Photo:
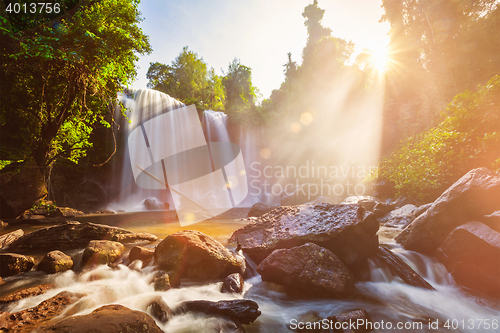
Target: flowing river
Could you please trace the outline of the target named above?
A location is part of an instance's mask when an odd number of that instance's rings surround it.
[[[63,316],[86,314],[105,304],[121,304],[132,309],[148,312],[147,305],[156,296],[161,296],[171,309],[187,300],[216,300],[247,298],[257,302],[262,314],[252,325],[245,325],[246,332],[291,332],[290,328],[296,327],[304,314],[323,318],[353,309],[365,309],[372,318],[375,332],[498,332],[494,325],[500,322],[500,302],[471,295],[457,287],[451,276],[442,265],[431,258],[403,249],[392,240],[396,233],[394,229],[383,228],[379,231],[380,241],[386,243],[437,290],[433,291],[409,286],[383,268],[375,261],[370,261],[371,281],[355,284],[361,295],[351,299],[303,299],[287,295],[281,287],[271,283],[263,282],[255,270],[255,264],[249,261],[245,278],[245,291],[243,295],[233,295],[220,292],[221,282],[201,284],[186,280],[182,280],[182,287],[164,292],[155,292],[151,281],[154,273],[152,265],[142,268],[135,262],[128,266],[120,265],[115,270],[105,265],[79,274],[72,271],[51,275],[44,275],[34,271],[8,280],[17,280],[3,287],[1,294],[39,284],[52,283],[55,287],[44,294],[21,300],[11,305],[3,311],[15,312],[32,307],[64,290],[86,294],[75,305],[68,308]],[[182,229],[177,222],[164,222],[158,214],[147,214],[131,216],[117,214],[112,221],[126,221],[117,225],[134,231],[149,232],[163,238],[167,235]],[[220,319],[192,313],[175,316],[166,324],[157,323],[166,332],[211,332],[210,327],[218,327]],[[188,228],[201,231],[225,243],[233,231],[245,225],[245,220],[232,218],[207,221],[192,225]],[[143,246],[154,247],[152,243],[138,243]],[[81,251],[72,253],[78,258]],[[491,326],[487,330],[486,322]]]

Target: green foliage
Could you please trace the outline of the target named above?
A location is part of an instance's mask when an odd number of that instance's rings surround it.
[[[257,89],[253,86],[251,78],[251,70],[249,67],[242,65],[238,59],[234,59],[232,63],[229,64],[228,71],[223,78],[222,82],[226,92],[226,100],[225,107],[226,113],[238,122],[247,121],[253,122],[258,121],[255,116],[256,114],[256,107],[255,102]]]
[[[160,63],[151,63],[147,73],[147,77],[149,81],[148,87],[165,93],[175,98],[188,105],[195,104],[198,111],[209,110],[223,110],[224,106],[225,94],[222,85],[222,80],[211,67],[209,70],[207,64],[195,52],[191,51],[185,46],[183,50],[170,66]]]
[[[445,118],[435,127],[427,131],[403,141],[398,149],[380,163],[377,176],[391,181],[395,186],[398,194],[412,197],[423,201],[427,201],[434,198],[464,174],[474,168],[485,167],[500,171],[500,108],[500,76],[495,76],[484,86],[479,88],[477,92],[467,91],[456,96],[441,117]]]
[[[36,210],[40,208],[44,208],[45,209],[47,213],[54,212],[57,208],[57,204],[56,206],[55,202],[42,200],[41,202],[31,207],[29,210],[32,213]]]
[[[139,21],[138,0],[104,0],[97,2],[83,2],[67,13],[51,21],[33,28],[17,31],[2,11],[1,24],[2,43],[0,55],[2,76],[0,86],[2,90],[0,116],[2,147],[0,157],[6,160],[14,160],[34,158],[39,167],[50,165],[58,156],[77,162],[91,145],[88,139],[96,124],[110,125],[105,117],[108,112],[108,104],[116,100],[116,94],[129,84],[136,74],[135,65],[138,53],[143,54],[152,51],[147,38],[138,26]]]

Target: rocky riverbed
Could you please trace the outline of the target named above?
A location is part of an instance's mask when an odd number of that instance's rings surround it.
[[[137,332],[249,332],[295,332],[298,323],[329,323],[328,327],[318,327],[314,332],[342,331],[343,324],[359,320],[366,324],[355,332],[371,331],[394,332],[399,330],[375,327],[383,321],[423,324],[421,331],[446,332],[446,320],[487,319],[491,322],[500,320],[500,291],[498,258],[500,254],[500,176],[486,169],[475,169],[465,175],[431,204],[411,207],[403,200],[381,202],[375,198],[352,198],[341,205],[317,201],[299,205],[254,209],[243,227],[235,231],[226,244],[196,230],[181,230],[159,240],[156,235],[96,224],[71,221],[27,233],[17,230],[0,236],[0,332],[116,332],[128,329]],[[441,322],[437,329],[431,329],[428,324],[437,321]],[[397,235],[396,242],[386,234]],[[464,327],[461,331],[477,332]]]

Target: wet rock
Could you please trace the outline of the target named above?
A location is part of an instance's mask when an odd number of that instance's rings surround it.
[[[363,200],[359,200],[358,203],[359,204],[366,210],[369,211],[373,211],[375,206],[376,206],[377,202],[377,201],[369,199],[361,199]]]
[[[165,323],[173,316],[173,313],[161,296],[158,296],[153,299],[147,307],[148,308],[150,308],[151,314],[153,318],[159,321],[164,324]]]
[[[144,200],[144,208],[147,210],[159,210],[164,208],[163,203],[161,202],[157,199],[153,197],[149,197]]]
[[[422,205],[417,208],[413,213],[415,216],[415,218],[421,215],[425,212],[431,207],[433,203],[429,203]]]
[[[121,333],[125,332],[144,333],[164,333],[156,324],[152,317],[143,312],[132,310],[121,305],[107,305],[101,307],[86,315],[76,316],[66,318],[57,323],[43,329],[38,333],[47,333],[51,332],[64,333],[82,332],[103,333]]]
[[[124,244],[131,243],[139,241],[148,241],[153,242],[159,239],[155,236],[151,234],[147,233],[124,233],[122,234],[118,234],[113,237],[113,240]]]
[[[350,311],[346,312],[326,318],[330,321],[330,325],[334,327],[334,332],[357,333],[363,333],[373,331],[370,328],[371,319],[369,315],[366,310],[360,309]]]
[[[329,333],[330,331],[323,327],[323,318],[319,316],[316,312],[312,311],[308,312],[300,315],[296,322],[292,321],[288,327],[291,331],[295,331],[303,333]]]
[[[500,209],[500,175],[485,168],[478,168],[470,171],[444,192],[432,205],[428,210],[417,218],[404,230],[395,239],[407,249],[429,254],[433,254],[434,252],[451,232],[456,227],[468,222],[478,220],[483,216],[491,214]]]
[[[37,270],[45,272],[49,274],[53,274],[70,270],[73,266],[73,261],[71,257],[58,250],[49,252],[45,255],[37,266]]]
[[[322,203],[285,207],[280,207],[259,218],[242,228],[235,231],[229,241],[238,246],[258,264],[276,249],[299,246],[309,242],[314,243],[331,251],[337,256],[356,274],[367,268],[367,259],[376,253],[378,246],[378,238],[376,234],[378,230],[378,223],[373,214],[364,210],[359,204],[332,204]]]
[[[67,207],[58,207],[57,206],[56,211],[57,216],[60,216],[68,218],[86,215],[83,212],[73,208]]]
[[[6,250],[12,252],[24,254],[43,251],[48,252],[55,250],[63,251],[73,249],[85,248],[91,240],[107,240],[123,242],[138,240],[145,240],[152,241],[157,240],[156,236],[149,234],[137,234],[124,229],[91,223],[82,223],[71,221],[56,226],[40,229],[25,235],[10,244]]]
[[[94,213],[96,214],[115,214],[115,211],[109,210],[99,210]]]
[[[420,204],[413,199],[403,196],[399,196],[396,200],[392,201],[395,208],[396,209],[403,207],[403,206],[411,204],[412,205],[417,206]],[[391,202],[391,200],[388,201]]]
[[[16,219],[19,222],[26,220],[38,220],[48,218],[56,218],[65,216],[62,211],[69,211],[73,209],[61,207],[61,208],[56,207],[52,201],[44,201],[43,204],[27,210]],[[80,212],[82,216],[84,214]],[[69,217],[71,216],[66,216]]]
[[[238,323],[245,324],[249,324],[256,320],[261,314],[257,303],[251,300],[243,299],[238,299],[234,300],[226,300],[215,302],[202,300],[188,301],[181,303],[179,307],[174,310],[174,314],[189,312],[200,312],[209,315],[223,316],[231,319]]]
[[[0,298],[0,305],[7,304],[13,302],[18,301],[25,298],[36,296],[43,294],[48,290],[54,287],[50,284],[43,284],[45,285],[41,285],[24,289],[16,292],[7,296]]]
[[[244,258],[233,253],[226,248],[218,241],[200,232],[191,230],[184,230],[168,236],[160,243],[157,246],[154,254],[155,262],[159,267],[168,271],[173,271],[175,275],[181,278],[189,278],[205,280],[210,279],[218,279],[223,278],[232,273],[243,273],[245,269],[245,262]]]
[[[402,259],[394,253],[389,245],[385,244],[381,244],[377,255],[378,259],[385,263],[389,268],[391,272],[399,277],[406,283],[412,286],[432,290],[436,290],[412,268]]]
[[[313,243],[308,243],[301,246],[288,249],[278,249],[261,262],[256,271],[261,275],[263,281],[273,282],[293,289],[302,291],[310,295],[320,297],[333,297],[338,298],[350,296],[355,293],[354,281],[354,277],[345,265],[332,252]]]
[[[235,322],[231,320],[223,320],[219,320],[214,328],[214,333],[246,333],[246,331],[241,324]]]
[[[150,262],[154,255],[154,249],[138,246],[134,246],[130,251],[129,255],[129,259],[132,263],[135,260],[139,260],[146,264]]]
[[[21,229],[19,229],[0,236],[0,249],[6,247],[24,235],[24,231]]]
[[[30,271],[34,265],[34,257],[28,256],[12,253],[0,253],[0,276],[5,277],[11,276],[25,272]]]
[[[44,324],[63,313],[64,310],[70,305],[85,295],[63,291],[55,296],[44,301],[34,307],[15,313],[3,313],[7,315],[3,319],[0,319],[0,332],[5,332],[28,333],[33,332],[35,328],[39,328]],[[65,331],[56,331],[59,332],[67,332]],[[42,331],[47,332],[43,328]]]
[[[494,297],[500,298],[500,267],[499,263],[500,253],[500,233],[479,222],[470,222],[454,229],[441,245],[436,252],[436,256],[446,266],[453,276],[457,283],[468,288],[485,293]]]
[[[276,207],[265,205],[267,204],[259,203],[255,203],[251,208],[247,216],[248,217],[258,217],[263,215],[267,213]]]
[[[415,218],[415,214],[414,213],[417,209],[417,207],[411,204],[408,204],[392,211],[386,215],[379,219],[379,222],[388,227],[392,227],[403,228],[410,224]]]
[[[242,275],[238,273],[233,273],[226,277],[223,281],[222,287],[221,288],[221,292],[224,293],[236,293],[240,294],[243,292],[244,286],[244,281]]]
[[[93,240],[95,241],[90,241],[89,245],[85,249],[82,256],[82,262],[85,265],[98,265],[112,263],[119,257],[124,250],[124,245],[118,242],[111,241]]]
[[[56,207],[52,201],[46,201],[41,205],[27,210],[16,219],[15,223],[38,224],[53,224],[64,223],[68,218],[76,216],[84,215],[84,213],[72,208],[66,207]]]
[[[166,291],[170,289],[171,289],[170,279],[168,274],[166,272],[160,271],[156,273],[155,274],[153,279],[154,289],[156,291]]]
[[[389,213],[396,208],[394,204],[391,204],[382,202],[378,202],[375,206],[373,210],[373,213],[376,218],[382,217],[383,216]]]
[[[378,199],[374,197],[370,196],[350,196],[345,199],[342,203],[349,204],[358,204],[362,206],[365,210],[369,211],[373,211],[378,202]]]

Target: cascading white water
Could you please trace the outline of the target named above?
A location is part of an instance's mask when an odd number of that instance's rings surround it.
[[[202,125],[194,107],[187,107],[169,96],[155,90],[139,90],[119,96],[127,109],[125,113],[130,120],[121,133],[122,147],[127,147],[121,165],[120,194],[115,202],[108,207],[113,210],[133,211],[162,209],[166,201],[172,207],[173,202],[179,215],[179,209],[184,210],[180,217],[181,223],[191,221],[196,210],[204,216],[214,216],[240,204],[247,195],[247,182],[243,156],[238,146],[231,143],[227,129],[227,117],[224,113],[210,110],[204,111],[201,118]]]
[[[287,327],[294,319],[299,319],[304,313],[313,312],[323,318],[343,312],[359,308],[367,310],[373,322],[386,324],[373,332],[497,332],[493,330],[469,329],[468,328],[455,330],[444,327],[447,321],[455,320],[455,322],[483,319],[491,323],[495,320],[500,321],[500,304],[468,294],[457,287],[444,267],[433,259],[404,249],[392,242],[393,251],[399,255],[437,290],[432,291],[406,285],[397,277],[377,265],[375,261],[371,261],[371,281],[356,283],[360,297],[345,299],[300,299],[288,296],[282,287],[262,281],[259,275],[246,278],[244,295],[220,293],[221,282],[200,285],[184,280],[182,288],[169,290],[165,292],[155,291],[151,282],[154,273],[152,265],[141,269],[137,261],[128,266],[119,265],[117,269],[101,266],[78,275],[71,271],[48,276],[42,282],[36,272],[28,273],[17,285],[30,283],[30,278],[41,283],[51,283],[56,287],[44,294],[19,301],[9,306],[6,311],[15,312],[32,307],[64,290],[87,295],[81,299],[62,316],[86,314],[105,304],[120,304],[133,309],[150,313],[146,306],[156,296],[161,296],[170,307],[174,308],[186,300],[209,300],[213,301],[242,298],[252,299],[258,303],[262,314],[254,323],[244,327],[249,332],[291,332]],[[220,324],[221,320],[194,313],[174,316],[167,324],[157,323],[166,332],[219,332],[210,328]],[[437,321],[441,324],[436,328],[429,328],[429,324]],[[398,323],[407,324],[406,328],[396,328]]]
[[[123,153],[123,158],[115,163],[115,183],[119,183],[119,186],[114,186],[118,192],[114,200],[107,208],[116,211],[127,211],[160,210],[166,208],[163,203],[167,203],[169,208],[174,208],[174,201],[169,190],[158,188],[158,184],[152,181],[154,186],[146,188],[137,185],[137,178],[131,165],[130,152],[127,148],[130,143],[129,138],[133,131],[149,120],[173,110],[185,107],[185,105],[165,94],[154,90],[146,89],[122,93],[119,98],[126,108],[125,113],[128,120],[120,130],[118,137]],[[230,138],[227,115],[222,112],[207,110],[201,114],[201,123],[209,151],[217,143],[224,143],[237,142],[239,148],[243,157],[244,165],[234,164],[224,165],[229,174],[238,175],[226,179],[228,187],[237,186],[241,181],[240,177],[246,177],[245,185],[249,193],[237,207],[248,207],[258,202],[274,205],[279,204],[280,197],[273,196],[264,187],[264,182],[273,183],[276,179],[262,179],[263,172],[255,170],[262,170],[268,161],[261,156],[262,142],[262,130],[256,127],[252,128],[240,127],[235,138]],[[159,136],[162,145],[193,146],[190,142],[186,144],[181,141],[192,140],[190,134],[183,133],[175,126],[162,131],[178,132],[175,139],[165,142],[161,141],[166,139]],[[230,156],[231,150],[225,148],[219,151],[229,156],[218,156],[223,160],[228,161],[234,159]],[[177,117],[175,121],[180,127],[189,120]],[[213,193],[202,193],[203,199],[211,202],[210,197]],[[153,138],[153,144],[158,144],[157,138]],[[162,174],[157,178],[164,179]],[[222,211],[228,207],[221,207]],[[234,201],[229,206],[234,206]],[[144,181],[144,177],[138,179]]]
[[[127,91],[117,97],[125,107],[124,113],[128,120],[120,130],[119,138],[122,140],[118,144],[127,148],[127,142],[132,131],[145,122],[157,116],[184,106],[184,104],[165,94],[154,90],[146,89],[132,91]],[[166,202],[172,204],[171,199],[166,189],[147,189],[136,185],[130,163],[130,155],[128,149],[125,148],[123,159],[116,162],[118,166],[114,168],[119,175],[119,189],[117,197],[109,206],[110,210],[121,211],[130,211],[155,210],[155,205],[149,205],[148,202],[156,202],[158,209],[163,209],[160,204]],[[117,114],[117,118],[122,116]]]

